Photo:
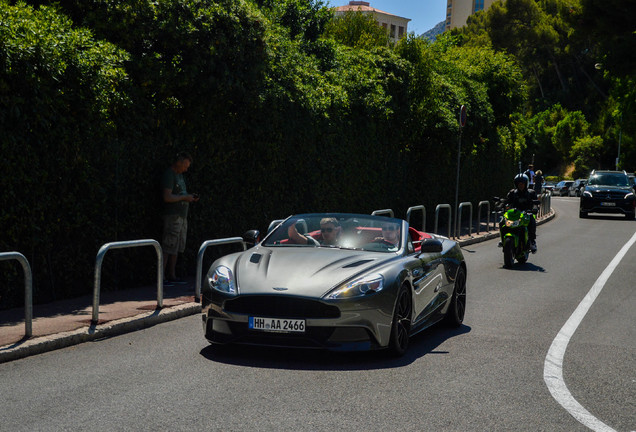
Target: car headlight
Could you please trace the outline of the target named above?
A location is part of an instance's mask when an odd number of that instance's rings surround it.
[[[216,290],[225,294],[236,295],[237,293],[236,285],[234,280],[233,273],[228,267],[222,266],[218,266],[214,271],[211,277],[208,278],[209,285],[212,289]]]
[[[374,294],[381,291],[384,287],[384,277],[378,273],[374,275],[368,276],[355,280],[336,289],[327,295],[327,299],[344,299]]]
[[[634,194],[633,193],[629,193],[625,195],[624,199],[632,199],[634,198]]]
[[[583,193],[583,197],[584,196],[591,198],[593,197],[592,193],[588,191],[584,191]]]

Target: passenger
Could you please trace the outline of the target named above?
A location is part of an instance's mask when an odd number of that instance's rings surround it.
[[[321,242],[308,235],[304,235],[299,233],[296,227],[296,223],[291,224],[288,230],[289,239],[294,243],[298,244],[319,245],[337,245],[341,234],[341,227],[339,222],[336,218],[328,217],[320,220]]]

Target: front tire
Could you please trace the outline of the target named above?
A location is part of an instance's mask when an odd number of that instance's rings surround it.
[[[410,292],[407,286],[402,285],[398,293],[393,319],[389,347],[391,354],[397,357],[404,355],[409,345],[409,337],[411,325],[412,305],[412,300]]]
[[[455,279],[454,288],[449,308],[444,319],[445,324],[452,327],[458,327],[462,325],[464,319],[466,307],[466,275],[464,269],[460,266]]]
[[[514,241],[512,237],[505,237],[503,245],[504,263],[504,267],[508,268],[512,267],[514,259],[515,250]]]

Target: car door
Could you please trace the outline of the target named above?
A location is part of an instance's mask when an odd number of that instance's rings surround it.
[[[412,272],[412,278],[414,301],[414,314],[415,318],[413,324],[416,325],[424,321],[443,303],[446,298],[443,288],[445,281],[445,275],[444,264],[441,253],[416,253],[413,257],[416,264]]]

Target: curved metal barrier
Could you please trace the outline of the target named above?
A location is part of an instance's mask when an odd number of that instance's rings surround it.
[[[455,237],[457,238],[461,237],[461,219],[462,211],[463,207],[470,207],[469,218],[469,236],[473,235],[472,234],[472,227],[473,217],[472,219],[473,211],[473,207],[471,202],[463,202],[459,204],[457,211],[457,221]]]
[[[202,270],[203,258],[205,251],[209,246],[226,244],[241,243],[243,246],[243,250],[246,250],[246,246],[245,243],[241,237],[231,237],[222,239],[210,240],[203,242],[199,249],[197,260],[196,280],[195,285],[195,301],[200,301],[201,293],[201,286]]]
[[[434,233],[438,235],[438,226],[439,210],[442,209],[448,209],[449,213],[448,228],[448,237],[450,238],[452,237],[452,233],[451,229],[452,225],[452,208],[450,204],[438,204],[435,211],[435,218]]]
[[[482,214],[481,210],[484,205],[486,206],[487,210],[486,232],[490,232],[490,201],[480,201],[478,204],[478,217],[477,230],[477,234],[481,233],[480,232],[481,220],[481,214]]]
[[[390,217],[394,217],[394,213],[392,209],[380,209],[382,210],[377,210],[373,211],[371,215],[389,215]]]
[[[156,240],[148,239],[140,240],[113,242],[104,244],[97,253],[96,261],[94,279],[93,307],[91,324],[98,324],[99,308],[99,301],[101,286],[101,272],[103,260],[107,250],[143,246],[153,246],[157,253],[157,308],[163,308],[163,252],[161,246]]]
[[[23,269],[25,284],[25,337],[32,337],[32,320],[33,316],[32,299],[32,274],[30,265],[25,256],[18,252],[12,251],[14,252],[6,252],[0,253],[0,260],[15,260],[19,261]]]
[[[550,213],[551,209],[551,196],[548,192],[543,194],[539,196],[541,202],[539,208],[539,212],[537,216],[540,217],[544,216]]]
[[[422,218],[422,231],[426,231],[426,211],[425,206],[421,205],[417,205],[419,206],[414,206],[407,209],[406,216],[406,220],[410,227],[410,216],[413,211],[421,210],[423,215]]]

